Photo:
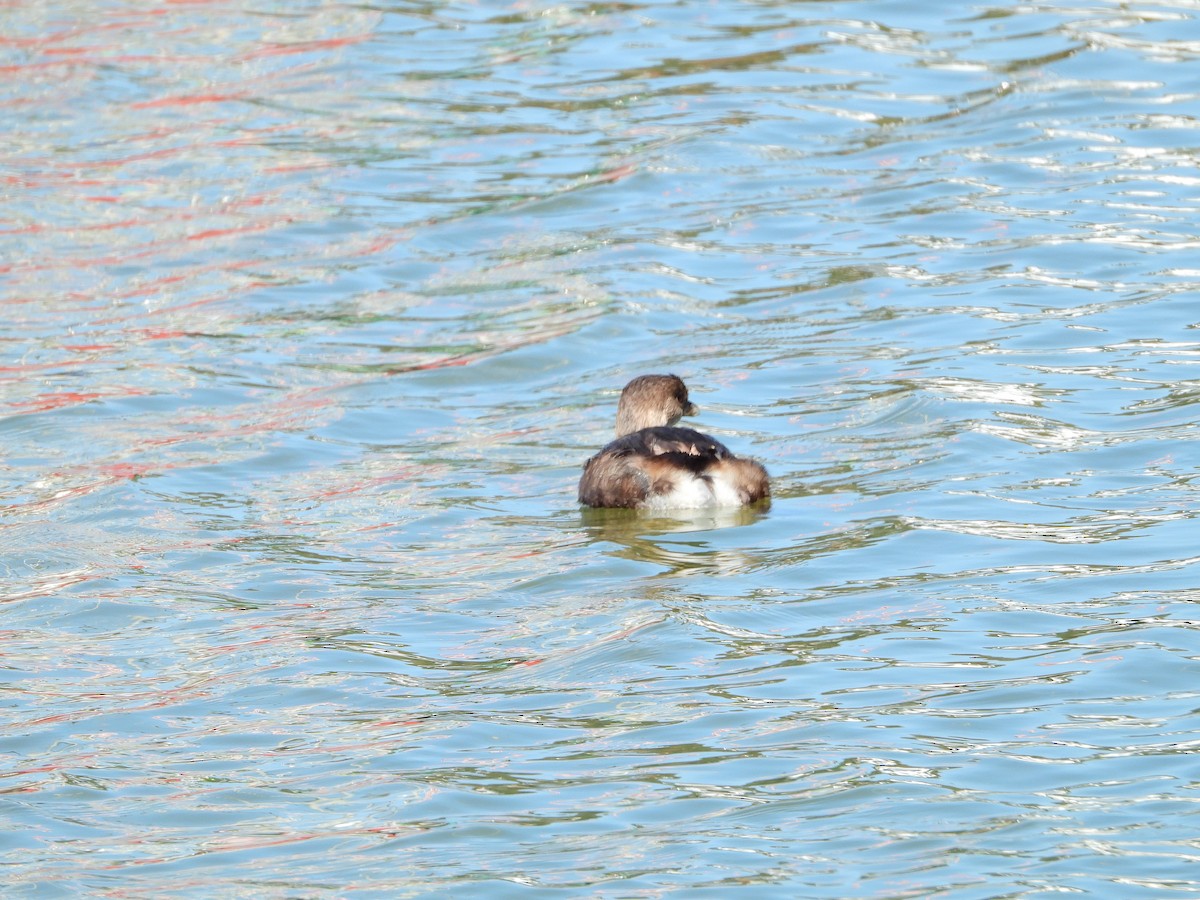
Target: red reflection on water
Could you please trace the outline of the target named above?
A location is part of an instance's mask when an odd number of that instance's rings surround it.
[[[138,440],[136,447],[137,451],[194,443],[207,444],[225,439],[296,430],[310,426],[312,414],[335,404],[335,395],[323,388],[302,390],[259,404],[242,406],[231,410],[186,415],[161,423],[167,434]],[[209,465],[213,460],[192,460],[178,465]]]
[[[414,475],[426,473],[427,467],[416,465],[408,465],[389,473],[360,480],[350,484],[317,492],[309,496],[316,498],[332,498],[357,493],[368,488],[403,481],[411,480]]]
[[[97,472],[115,480],[138,478],[154,472],[161,468],[174,468],[170,465],[158,466],[147,464],[140,464],[120,462],[102,464],[96,467]]]
[[[129,105],[131,109],[151,109],[160,107],[181,106],[186,106],[207,103],[216,103],[244,99],[251,95],[247,92],[235,92],[237,93],[221,94],[216,93],[208,94],[181,95],[166,97],[155,100],[138,102]]]
[[[350,255],[359,256],[365,256],[377,254],[390,249],[400,242],[409,238],[409,233],[405,232],[391,235],[381,235],[369,241],[361,247],[353,251]]]
[[[159,340],[170,339],[188,336],[189,332],[177,329],[167,329],[145,328],[137,331],[145,340]]]
[[[57,595],[66,588],[103,577],[98,573],[84,570],[35,577],[30,585],[14,590],[6,591],[0,594],[0,602],[9,602],[19,600],[26,600],[39,597]],[[0,507],[0,509],[8,509],[12,507]]]
[[[153,279],[140,285],[122,292],[118,296],[122,299],[129,299],[139,297],[156,295],[168,285],[180,283],[186,280],[181,274],[174,276],[165,276]]]
[[[358,43],[370,39],[370,33],[342,37],[282,44],[275,44],[262,47],[241,54],[238,58],[244,60],[267,56],[307,53],[319,50],[331,49],[343,47]]]
[[[191,241],[208,239],[259,232],[274,228],[279,222],[268,222],[266,223],[249,225],[231,228],[211,229],[187,236],[185,239]]]
[[[413,364],[408,366],[390,369],[388,374],[397,374],[406,372],[437,369],[445,367],[462,366],[467,365],[473,361],[493,355],[485,351],[481,351],[477,353],[451,357],[447,357],[429,362]]]
[[[376,15],[344,17],[256,16],[232,33],[208,12],[209,0],[167,0],[151,9],[119,6],[102,20],[76,19],[54,30],[34,21],[29,35],[0,36],[0,46],[19,49],[0,70],[6,82],[4,105],[30,111],[30,127],[15,147],[0,151],[0,187],[8,199],[0,233],[15,249],[0,264],[12,284],[4,301],[18,350],[0,364],[1,410],[18,417],[23,433],[58,435],[54,454],[20,474],[5,510],[37,511],[70,503],[108,487],[176,469],[225,464],[241,452],[240,438],[303,430],[319,417],[334,415],[342,396],[324,387],[286,390],[292,360],[281,350],[278,374],[238,374],[238,355],[273,302],[271,288],[319,282],[348,259],[384,255],[409,234],[392,226],[325,239],[290,229],[296,223],[324,223],[331,207],[315,172],[344,164],[326,153],[329,138],[353,129],[339,120],[247,103],[249,99],[323,91],[327,102],[357,89],[320,69],[343,49],[372,39]],[[406,477],[399,471],[356,486],[331,488],[333,496]],[[194,48],[227,41],[223,55],[197,55]],[[417,366],[465,365],[471,359],[449,356]],[[137,395],[162,398],[151,404],[121,403]],[[202,402],[191,397],[207,387],[215,388]]]
[[[73,366],[82,365],[87,361],[83,360],[63,360],[61,361],[42,363],[32,363],[8,366],[0,366],[0,372],[29,373],[54,369],[64,366]]]
[[[636,165],[630,164],[626,164],[596,175],[596,179],[601,181],[614,182],[624,179],[636,173],[637,169]]]
[[[62,392],[53,394],[43,394],[28,400],[18,401],[8,404],[13,408],[29,411],[43,411],[81,404],[105,396],[100,392]]]
[[[131,219],[124,221],[86,225],[77,225],[58,227],[49,226],[42,223],[32,223],[20,228],[0,230],[0,235],[17,234],[34,234],[43,232],[65,230],[76,232],[99,231],[106,231],[144,224],[141,220]]]

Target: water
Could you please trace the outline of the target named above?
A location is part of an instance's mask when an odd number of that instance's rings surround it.
[[[890,2],[554,4],[56,3],[2,9],[0,235],[0,589],[4,661],[2,850],[5,896],[519,897],[1153,897],[1199,892],[1195,475],[1200,309],[1196,304],[1200,8],[1195,2],[923,6]],[[581,461],[609,437],[618,388],[633,374],[680,373],[703,409],[697,423],[773,472],[771,509],[663,518],[579,510],[573,495]]]

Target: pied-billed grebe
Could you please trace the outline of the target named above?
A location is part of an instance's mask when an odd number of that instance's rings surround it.
[[[760,463],[733,455],[722,443],[693,429],[674,427],[683,415],[694,415],[698,408],[689,401],[685,383],[675,375],[643,375],[632,380],[623,390],[618,403],[616,431],[618,437],[585,463],[579,486],[579,502],[592,507],[621,507],[657,510],[739,506],[754,503],[770,496],[769,477]]]

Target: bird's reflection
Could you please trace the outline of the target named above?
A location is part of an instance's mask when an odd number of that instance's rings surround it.
[[[584,527],[593,540],[610,542],[619,546],[612,553],[622,558],[666,566],[669,574],[694,569],[711,573],[730,574],[752,567],[760,557],[752,550],[717,548],[701,535],[729,528],[752,525],[766,516],[770,505],[763,504],[750,507],[715,508],[672,511],[670,515],[625,509],[581,509],[580,516]],[[663,536],[693,534],[691,539],[662,541]]]

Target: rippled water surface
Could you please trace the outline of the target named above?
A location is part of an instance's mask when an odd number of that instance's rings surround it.
[[[1200,409],[1200,2],[921,4],[890,0],[583,3],[51,2],[0,7],[0,291],[0,632],[3,666],[1,878],[6,896],[956,897],[1177,896],[1200,893],[1200,650],[1195,448]],[[702,408],[697,424],[770,468],[776,494],[770,509],[657,518],[577,507],[579,463],[610,436],[617,392],[633,374],[681,374]]]

